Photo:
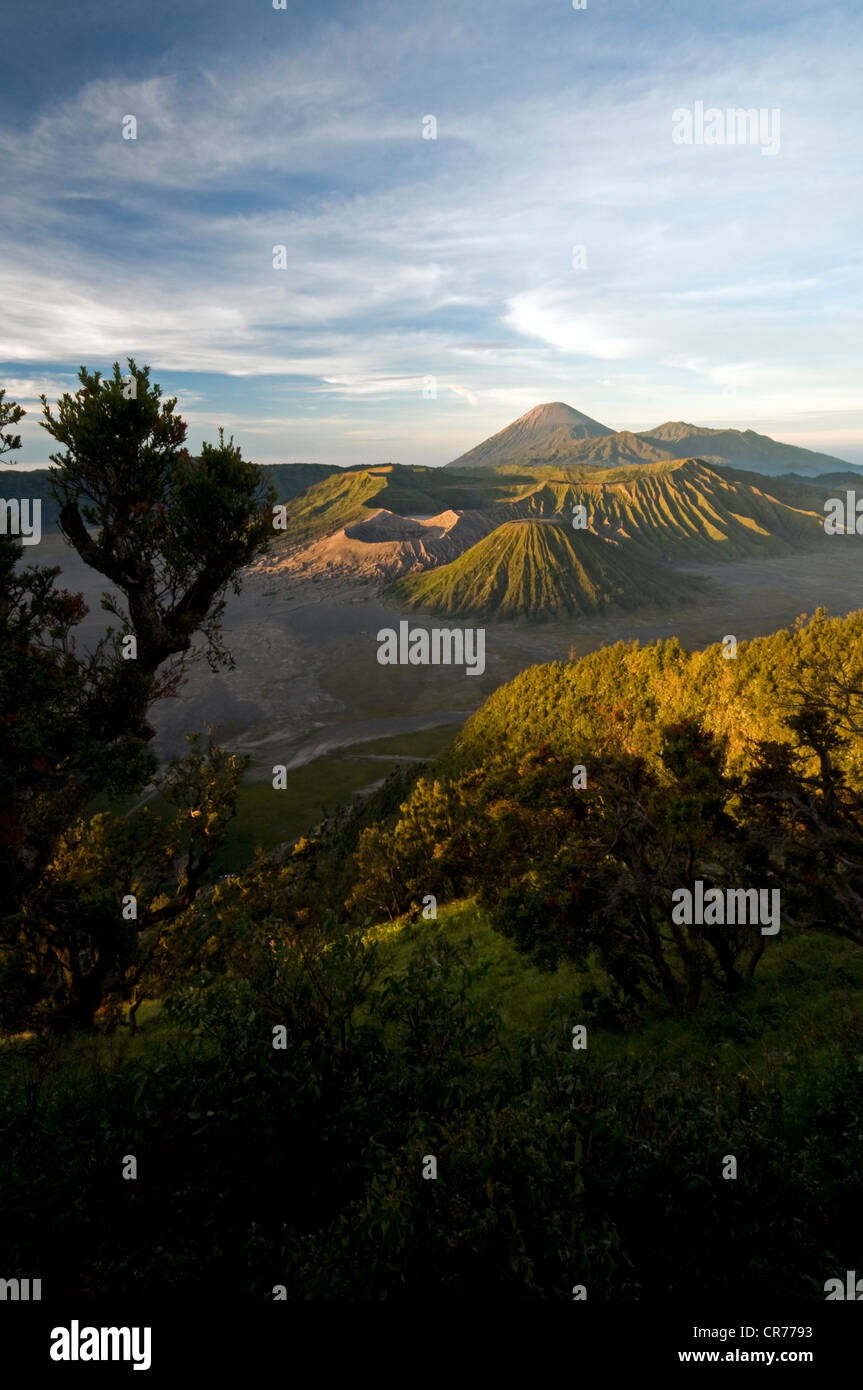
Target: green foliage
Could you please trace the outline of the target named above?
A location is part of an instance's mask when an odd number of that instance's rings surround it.
[[[13,433],[8,427],[18,424],[26,413],[22,407],[15,402],[7,401],[5,389],[0,387],[0,457],[21,447],[21,436]]]
[[[618,752],[611,741],[592,765],[588,789],[572,796],[564,766],[544,748],[517,768],[516,780],[505,772],[497,783],[484,785],[490,816],[502,834],[495,846],[495,859],[507,865],[504,889],[483,885],[493,922],[542,962],[554,967],[563,956],[584,965],[596,954],[627,1003],[637,1005],[656,993],[678,1012],[696,1007],[706,977],[722,982],[732,991],[743,984],[738,962],[745,952],[750,977],[764,949],[761,937],[753,948],[750,931],[743,927],[679,927],[671,919],[672,891],[699,878],[720,884],[746,882],[747,862],[742,838],[726,808],[736,789],[722,774],[723,748],[695,724],[679,724],[664,731],[661,768],[652,769],[640,758]]]
[[[863,615],[816,617],[723,659],[718,647],[687,654],[676,641],[608,648],[579,662],[534,668],[497,692],[434,767],[400,767],[363,805],[339,813],[278,854],[208,883],[236,800],[240,763],[198,743],[167,772],[159,810],[93,814],[93,792],[138,786],[147,774],[145,712],[202,631],[212,660],[222,660],[215,617],[225,587],[265,535],[260,476],[223,437],[194,461],[182,449],[183,426],[143,371],[132,401],[116,368],[106,387],[94,373],[46,419],[64,447],[58,488],[66,536],[124,592],[145,661],[130,674],[108,642],[82,662],[70,641],[81,605],[54,589],[51,571],[17,571],[21,546],[0,546],[0,672],[9,710],[0,747],[0,856],[16,895],[0,932],[0,1015],[11,1036],[0,1046],[0,1217],[9,1267],[38,1271],[58,1298],[186,1294],[266,1300],[283,1284],[290,1299],[565,1299],[583,1282],[593,1298],[681,1297],[820,1297],[823,1277],[854,1265],[863,1231],[856,1204],[863,1109],[860,896],[863,861]],[[732,528],[710,470],[670,464],[601,481],[592,496],[610,528],[665,510],[657,545],[703,545],[694,523],[714,507],[712,544],[810,533],[810,518],[764,496],[740,531]],[[445,496],[473,495],[540,516],[595,486],[575,478],[439,478],[393,467],[318,482],[300,499],[298,534],[319,534],[370,504],[428,512]],[[698,876],[715,883],[782,885],[784,931],[769,951],[746,929],[673,929],[669,892]],[[0,398],[0,450],[15,447],[16,409]],[[746,1181],[721,1181],[724,1153],[738,1155]],[[135,1030],[138,1003],[157,996],[160,1010]],[[424,922],[419,906],[430,892],[439,899],[439,921]],[[120,1178],[123,1154],[139,1158],[139,1182]],[[571,1047],[574,1022],[589,1029],[587,1051]],[[535,581],[525,567],[516,589],[526,603]],[[138,896],[137,920],[119,913],[128,892]],[[587,766],[587,787],[573,790],[572,764]],[[548,527],[543,543],[563,544],[563,528]]]
[[[105,812],[71,823],[61,838],[54,859],[17,916],[5,920],[0,975],[0,1016],[7,1029],[47,1026],[55,1030],[115,1025],[126,1006],[134,1013],[143,998],[161,983],[166,962],[174,960],[178,949],[171,937],[179,935],[233,814],[242,762],[211,743],[202,752],[197,736],[190,736],[191,751],[182,759],[174,758],[157,784],[172,817],[156,817],[146,806],[131,817]]]
[[[341,900],[359,921],[417,914],[425,893],[444,901],[476,892],[490,920],[547,969],[569,959],[586,971],[599,961],[609,984],[600,988],[609,1009],[629,1019],[656,995],[676,1013],[696,1008],[707,980],[738,992],[753,976],[769,943],[751,924],[687,926],[672,921],[672,892],[700,880],[708,887],[777,889],[782,896],[784,933],[803,928],[839,932],[860,943],[863,822],[860,763],[863,720],[863,678],[856,642],[862,615],[837,620],[820,613],[794,631],[742,646],[735,662],[724,661],[718,647],[687,655],[674,640],[644,650],[619,644],[574,664],[534,668],[494,694],[431,775],[424,774],[389,819],[363,824],[355,846],[353,886]],[[587,768],[587,789],[572,790],[571,773],[574,761]]]
[[[403,578],[390,587],[387,594],[396,605],[407,610],[422,608],[447,616],[546,619],[572,613],[593,612],[614,603],[627,610],[649,602],[691,602],[701,585],[687,576],[685,583],[638,557],[622,556],[618,546],[587,531],[575,531],[568,524],[527,520],[503,524],[455,560],[428,573]]]
[[[163,662],[189,650],[194,632],[203,632],[211,666],[229,661],[219,636],[224,591],[230,583],[237,589],[239,571],[272,539],[271,493],[264,487],[258,466],[243,460],[240,449],[219,430],[219,445],[203,444],[200,457],[192,458],[184,447],[186,424],[173,412],[177,399],[162,400],[160,387],[149,383],[149,368],[138,369],[130,357],[128,378],[122,376],[117,362],[109,379],[80,368],[80,391],[60,397],[55,414],[43,396],[43,426],[64,448],[50,457],[58,466],[54,481],[63,533],[84,560],[121,588],[138,641],[137,671],[150,677]],[[106,602],[107,611],[123,616],[111,602]],[[99,528],[94,539],[87,527]]]
[[[698,720],[706,730],[726,740],[729,772],[739,772],[751,764],[755,743],[765,740],[791,741],[791,732],[784,720],[795,713],[808,696],[799,684],[805,671],[811,686],[838,675],[846,686],[863,685],[863,610],[835,619],[821,609],[809,619],[800,619],[793,631],[781,630],[767,637],[739,643],[736,660],[725,660],[719,643],[691,653],[684,651],[675,637],[646,647],[618,642],[570,663],[556,662],[529,668],[495,691],[465,726],[441,768],[449,774],[480,767],[499,757],[513,762],[545,742],[574,762],[585,762],[611,725],[618,732],[625,748],[654,760],[659,756],[661,728],[685,718]],[[863,741],[843,714],[837,690],[836,712],[851,740],[842,753],[842,762],[853,785],[863,785]]]
[[[127,660],[119,630],[113,629],[88,653],[77,653],[73,631],[87,611],[80,597],[55,588],[56,569],[20,565],[22,547],[17,537],[0,536],[0,806],[0,868],[6,893],[0,925],[0,1011],[7,1027],[43,1020],[53,1009],[62,1020],[89,1026],[137,962],[116,899],[112,901],[106,883],[67,882],[69,845],[76,840],[95,866],[102,860],[83,823],[96,796],[118,797],[142,788],[155,770],[147,712],[156,700],[175,691],[199,632],[211,667],[231,661],[221,642],[219,619],[228,585],[238,586],[240,571],[272,538],[270,496],[256,467],[220,432],[218,445],[204,444],[197,460],[184,449],[186,426],[143,369],[128,359],[129,377],[123,379],[117,362],[107,380],[81,367],[79,391],[63,394],[54,412],[43,397],[43,426],[61,446],[52,480],[64,534],[85,562],[109,578],[120,592],[104,596],[103,606],[136,642],[134,657]],[[185,869],[185,907],[219,837],[212,825],[206,851],[190,850]],[[0,431],[16,423],[24,412],[0,395]],[[0,453],[20,447],[19,436],[0,432]],[[198,777],[199,813],[209,817],[213,808]],[[210,771],[231,805],[232,795],[211,758]],[[152,876],[165,858],[150,838]]]
[[[570,1299],[573,1283],[587,1283],[590,1298],[681,1298],[696,1284],[704,1298],[821,1298],[824,1277],[853,1265],[862,1232],[856,1200],[863,1105],[860,959],[846,943],[794,941],[766,974],[762,993],[740,997],[731,1010],[717,1000],[685,1022],[644,1023],[638,1036],[591,1029],[587,1052],[571,1050],[566,1019],[528,1035],[505,1031],[479,1000],[486,983],[468,941],[455,947],[447,920],[403,940],[395,977],[378,950],[334,924],[321,932],[267,934],[252,902],[226,922],[234,970],[180,986],[158,1022],[141,1038],[21,1041],[0,1051],[0,1161],[5,1175],[0,1207],[7,1258],[20,1268],[38,1268],[59,1297],[200,1295],[269,1300],[279,1284],[291,1299]],[[745,1181],[721,1181],[722,1154],[737,1154]],[[138,1156],[138,1182],[119,1178],[123,1154]],[[437,1157],[438,1178],[421,1178],[426,1155]],[[288,1030],[285,1050],[271,1046],[275,1026]]]

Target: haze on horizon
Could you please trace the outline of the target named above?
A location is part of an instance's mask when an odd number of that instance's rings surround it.
[[[0,101],[5,190],[0,250],[0,383],[25,406],[23,466],[48,460],[37,397],[73,388],[79,363],[102,369],[132,354],[179,403],[194,447],[224,424],[259,462],[446,464],[541,402],[563,401],[614,429],[644,430],[668,420],[759,431],[778,440],[863,463],[859,313],[859,154],[853,150],[863,108],[856,58],[863,15],[849,0],[816,12],[801,2],[785,3],[647,6],[635,0],[574,11],[570,4],[440,0],[413,12],[387,0],[309,10],[290,0],[286,10],[196,0],[180,9],[158,0],[142,15],[98,0],[83,15],[49,0],[5,20],[6,73]],[[696,103],[781,111],[781,149],[769,159],[756,147],[680,146],[671,141],[672,111]],[[127,114],[137,118],[137,139],[122,138]],[[285,270],[273,269],[273,247],[285,246]]]

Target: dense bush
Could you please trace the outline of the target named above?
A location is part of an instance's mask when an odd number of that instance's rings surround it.
[[[652,1040],[617,1057],[574,1051],[560,1026],[541,1036],[503,1037],[498,1019],[477,1003],[475,962],[441,935],[419,935],[402,968],[386,967],[378,950],[335,932],[271,947],[262,939],[251,948],[246,972],[179,990],[154,1036],[144,1040],[91,1039],[60,1049],[50,1041],[22,1042],[4,1053],[0,1154],[5,1267],[41,1276],[52,1294],[230,1294],[269,1300],[280,1285],[290,1298],[570,1298],[573,1285],[584,1283],[591,1297],[666,1298],[698,1291],[705,1296],[820,1297],[824,1277],[853,1266],[862,1232],[857,1195],[863,1122],[863,1017],[852,1011],[819,1068],[750,1075],[722,1056],[726,1031],[758,1032],[765,1020],[709,1005],[695,1035],[666,1034],[671,1059]],[[722,1158],[738,1156],[739,1180],[721,1180]],[[135,1182],[120,1177],[126,1154],[139,1160]],[[715,1070],[697,1059],[705,1040],[720,1063]],[[423,1179],[423,1160],[436,1157],[438,1178]],[[779,995],[789,1029],[797,1000]],[[286,1049],[273,1049],[273,1027],[286,1028]]]

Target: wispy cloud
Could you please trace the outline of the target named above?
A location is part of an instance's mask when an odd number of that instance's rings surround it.
[[[283,458],[282,436],[291,431],[332,429],[339,461],[349,461],[349,440],[400,429],[418,461],[441,461],[507,421],[506,412],[555,395],[616,424],[676,416],[741,424],[770,414],[792,431],[801,409],[851,409],[858,388],[861,352],[854,300],[859,293],[859,77],[851,35],[861,17],[847,6],[830,22],[765,6],[763,33],[744,4],[728,6],[720,46],[709,23],[641,10],[549,14],[481,1],[475,10],[444,2],[416,14],[383,2],[293,28],[258,26],[255,41],[220,48],[217,36],[189,62],[179,33],[166,53],[127,81],[128,63],[32,110],[0,133],[7,188],[0,245],[0,358],[14,378],[68,388],[66,369],[136,356],[200,410],[200,427],[224,409]],[[754,149],[674,146],[670,112],[697,99],[709,104],[780,107],[782,151],[767,161]],[[321,399],[340,405],[341,434],[316,411]],[[278,414],[287,387],[306,413]],[[435,113],[438,139],[423,140],[422,117]],[[137,140],[123,140],[122,121],[136,116]],[[245,398],[224,385],[228,377],[247,383]],[[273,268],[274,247],[284,247],[285,270]],[[436,399],[422,395],[428,377],[437,379]]]

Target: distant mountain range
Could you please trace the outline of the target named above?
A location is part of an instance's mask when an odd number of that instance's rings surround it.
[[[518,468],[543,466],[570,467],[608,467],[629,463],[654,463],[696,456],[706,462],[749,469],[770,477],[791,472],[811,476],[854,467],[835,457],[784,444],[750,430],[713,429],[680,422],[669,422],[639,433],[614,431],[562,402],[538,405],[507,427],[445,466],[460,471],[501,467]]]
[[[40,499],[41,503],[41,522],[44,529],[56,527],[59,519],[59,507],[52,495],[51,484],[54,468],[23,469],[8,466],[0,468],[0,497],[5,499],[18,498]],[[314,484],[334,473],[344,473],[337,465],[325,465],[317,463],[297,462],[271,465],[266,470],[281,500],[285,502],[301,494]]]
[[[809,552],[826,544],[823,523],[825,498],[854,483],[852,473],[770,480],[761,474],[710,465],[699,459],[673,460],[603,469],[485,467],[461,473],[445,468],[411,468],[394,465],[336,473],[320,481],[291,503],[291,529],[258,565],[273,576],[380,583],[387,601],[404,610],[421,610],[452,617],[535,618],[601,610],[607,606],[676,605],[702,590],[679,565]]]
[[[673,422],[642,433],[616,432],[560,402],[539,406],[446,468],[412,467],[390,464],[346,469],[304,462],[267,468],[279,500],[290,503],[290,525],[255,567],[275,578],[374,582],[389,602],[405,611],[423,610],[452,618],[540,618],[650,605],[668,608],[700,594],[703,586],[678,568],[683,564],[809,552],[827,543],[823,527],[825,500],[859,484],[862,475],[838,459],[781,444],[750,431],[703,429]],[[49,498],[50,470],[0,472],[0,496],[43,496],[43,526],[53,523],[57,511]]]
[[[549,617],[601,609],[612,603],[626,610],[648,604],[668,605],[693,599],[701,586],[675,567],[681,562],[777,555],[813,549],[823,541],[823,523],[801,488],[803,507],[789,505],[750,483],[730,480],[697,459],[634,468],[596,472],[581,482],[542,482],[519,500],[496,505],[487,516],[494,530],[456,559],[425,573],[404,577],[387,591],[390,599],[409,609],[420,608],[449,617]],[[585,529],[573,529],[572,521],[576,508],[584,509]],[[506,513],[527,518],[519,521],[501,521]]]

